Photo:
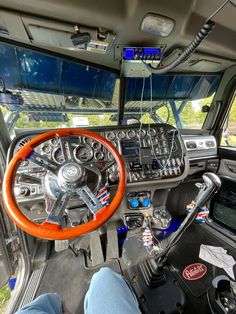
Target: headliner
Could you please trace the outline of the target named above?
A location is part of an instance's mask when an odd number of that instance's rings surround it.
[[[0,27],[9,30],[10,38],[24,43],[31,44],[26,31],[27,25],[27,20],[36,21],[40,20],[48,25],[52,25],[56,22],[62,29],[66,25],[72,26],[76,24],[92,27],[104,27],[113,32],[116,36],[113,46],[105,55],[95,53],[79,51],[71,51],[63,49],[47,47],[38,45],[40,47],[80,59],[99,64],[115,69],[119,69],[120,63],[114,59],[114,48],[116,45],[139,46],[153,46],[163,44],[167,46],[166,51],[170,51],[177,47],[181,47],[186,46],[200,29],[206,18],[220,6],[224,0],[168,0],[98,0],[94,1],[84,0],[20,0],[2,0],[0,10]],[[213,19],[216,23],[215,28],[206,40],[201,44],[197,52],[192,56],[192,60],[198,58],[211,60],[219,64],[213,71],[217,72],[236,63],[236,25],[235,21],[236,13],[236,7],[234,2],[226,5],[220,13]],[[157,37],[140,31],[140,24],[144,16],[150,12],[168,16],[176,21],[174,30],[170,36],[166,38]],[[203,71],[202,65],[191,67],[191,60],[189,60],[177,68],[178,71]],[[212,71],[210,62],[208,69],[208,65],[204,65],[205,72]]]

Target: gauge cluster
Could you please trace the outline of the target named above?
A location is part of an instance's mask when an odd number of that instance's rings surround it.
[[[71,146],[73,151],[73,155],[75,159],[78,163],[83,163],[91,161],[100,161],[104,160],[105,155],[104,150],[100,143],[94,141],[89,138],[83,137],[76,137],[71,139]],[[63,154],[58,139],[53,139],[40,145],[38,149],[42,155],[46,155],[58,164],[63,164],[64,160]]]

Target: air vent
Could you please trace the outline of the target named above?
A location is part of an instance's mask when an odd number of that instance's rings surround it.
[[[197,145],[195,141],[190,141],[186,142],[186,145],[187,149],[196,149],[197,147]]]
[[[191,136],[191,138],[187,139],[186,138],[184,139],[185,145],[188,151],[198,151],[207,150],[211,151],[217,147],[216,144],[215,138],[213,136],[209,136],[205,137],[204,136],[198,137],[195,139]]]
[[[205,142],[206,147],[212,148],[210,147],[214,148],[215,146],[215,142],[210,140],[209,140]]]
[[[17,143],[14,153],[15,152],[16,153],[17,152],[28,142],[31,140],[31,137],[26,137],[22,139]]]

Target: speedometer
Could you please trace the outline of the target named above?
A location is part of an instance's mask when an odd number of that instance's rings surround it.
[[[77,161],[81,162],[85,162],[90,161],[93,157],[93,149],[88,145],[78,145],[74,150],[74,156]]]

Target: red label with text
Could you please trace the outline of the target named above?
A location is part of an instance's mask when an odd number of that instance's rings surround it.
[[[189,265],[184,269],[182,274],[185,279],[190,281],[197,280],[201,278],[206,274],[207,270],[207,266],[201,263],[194,263]]]

